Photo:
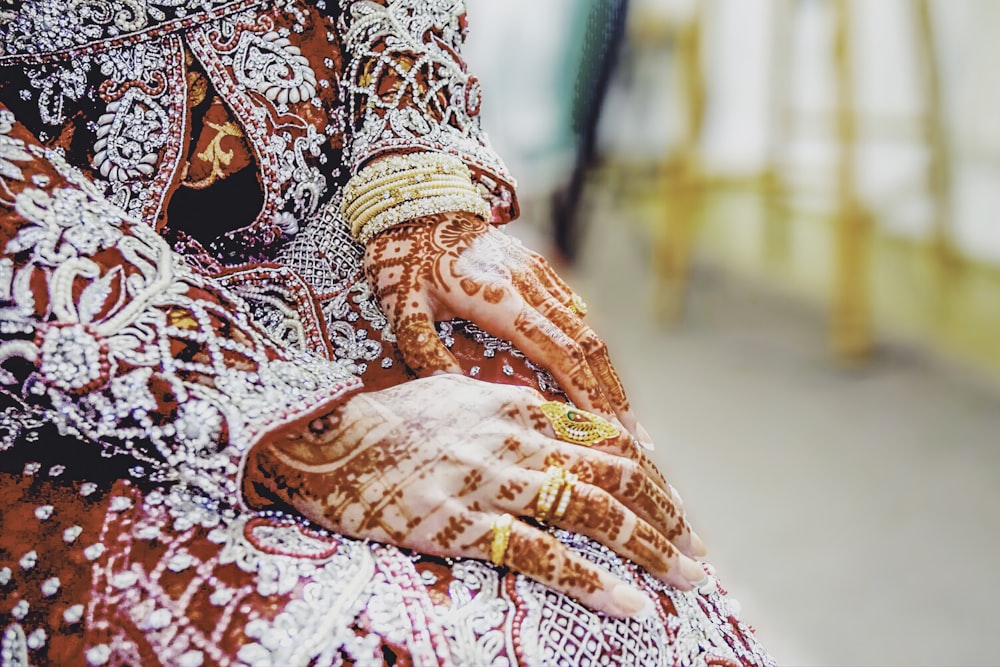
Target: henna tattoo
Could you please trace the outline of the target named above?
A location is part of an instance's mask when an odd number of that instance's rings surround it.
[[[672,500],[643,474],[635,474],[628,480],[623,491],[624,496],[635,502],[640,508],[651,514],[658,514],[673,518],[678,516],[678,512]]]
[[[603,489],[613,494],[626,504],[644,520],[659,528],[662,535],[672,540],[690,530],[690,528],[667,493],[647,476],[637,463],[622,463],[618,465],[600,465],[589,459],[579,459],[569,469],[583,482]],[[547,461],[554,456],[549,455]]]
[[[405,346],[404,354],[411,369],[419,375],[426,375],[439,371],[446,371],[453,367],[455,361],[448,351],[440,344],[433,324],[424,313],[414,313],[406,316],[397,321],[396,333],[401,349]]]
[[[479,535],[476,539],[471,542],[461,545],[461,549],[467,553],[482,553],[484,558],[488,558],[490,554],[492,539],[492,529]]]
[[[447,526],[433,536],[432,540],[446,551],[451,550],[454,544],[465,531],[475,523],[470,518],[461,516],[452,516],[447,519]]]
[[[570,472],[577,474],[581,481],[598,487],[610,493],[617,493],[621,487],[623,473],[620,465],[611,465],[586,458],[581,459],[570,468]]]
[[[493,535],[488,523],[496,516],[498,502],[511,504],[505,510],[528,515],[537,498],[537,474],[524,474],[526,469],[536,470],[540,459],[578,472],[587,482],[574,485],[561,525],[588,534],[660,576],[674,566],[679,552],[653,522],[642,521],[621,501],[592,482],[640,501],[645,494],[655,499],[642,506],[666,516],[665,494],[643,478],[638,462],[612,461],[608,456],[566,446],[553,448],[541,435],[525,436],[525,422],[537,423],[543,416],[521,388],[477,382],[463,377],[447,376],[354,396],[337,409],[276,431],[248,452],[244,479],[247,500],[257,507],[278,505],[301,513],[322,526],[354,537],[383,541],[441,556],[490,556]],[[503,564],[569,594],[585,598],[616,584],[616,579],[563,546],[557,539],[523,522],[514,522]],[[426,400],[443,393],[453,397],[446,403]]]
[[[602,413],[611,414],[612,410],[589,366],[586,356],[578,344],[567,334],[532,308],[524,308],[514,320],[514,329],[535,346],[541,355],[547,358],[562,360],[562,368],[552,370],[562,380],[570,384],[569,389],[575,389],[577,395],[583,395],[589,403]]]
[[[483,297],[485,301],[491,304],[499,304],[507,295],[507,291],[502,284],[500,285],[493,284],[484,286]]]
[[[603,588],[600,572],[596,566],[571,553],[568,549],[551,536],[515,522],[505,557],[506,564],[524,574],[550,585],[555,585],[575,593],[593,593]]]
[[[500,486],[497,493],[497,501],[509,501],[514,502],[517,498],[523,494],[527,486],[526,483],[516,480],[509,480]]]
[[[545,469],[551,466],[565,467],[571,458],[561,452],[555,451],[546,455],[544,462]],[[575,472],[575,469],[570,469],[569,472]],[[581,477],[581,481],[588,481]]]
[[[528,418],[528,425],[532,428],[537,431],[543,432],[549,429],[551,425],[550,421],[543,411],[537,406],[528,406],[526,411]]]
[[[622,383],[612,364],[609,352],[603,340],[597,336],[595,332],[582,324],[577,336],[573,336],[582,348],[590,366],[609,401],[617,411],[630,411],[630,405]]]
[[[604,341],[574,313],[562,304],[549,297],[536,304],[541,313],[563,331],[580,346],[589,366],[608,401],[618,413],[630,411],[631,407],[623,385],[610,359],[610,354]]]
[[[558,584],[592,593],[602,588],[599,575],[594,571],[592,566],[583,562],[568,558],[566,558],[562,561],[562,565],[557,582]]]
[[[364,263],[366,275],[397,336],[397,345],[408,367],[421,377],[439,372],[462,372],[460,364],[432,331],[435,321],[474,316],[483,318],[479,325],[491,333],[513,340],[535,361],[551,371],[573,401],[583,408],[609,416],[616,413],[629,424],[634,423],[626,393],[603,341],[569,309],[574,294],[545,260],[506,235],[495,232],[489,224],[471,214],[458,212],[432,215],[381,232],[367,244]],[[517,309],[521,310],[512,324],[508,318]],[[534,311],[534,307],[544,308],[545,314]],[[526,300],[533,308],[522,307]]]
[[[625,543],[624,548],[633,555],[633,559],[640,563],[653,572],[664,573],[670,571],[670,560],[677,557],[678,552],[672,543],[649,525],[640,520]]]
[[[603,542],[616,540],[626,521],[626,508],[607,493],[585,485],[577,485],[575,489],[564,517],[566,524],[595,537]]]
[[[525,574],[544,582],[550,582],[555,581],[557,572],[563,564],[558,552],[565,548],[550,536],[529,528],[516,522],[513,527],[511,536],[505,556],[504,562]]]
[[[536,278],[548,292],[554,295],[563,305],[568,307],[572,304],[573,290],[552,268],[544,258],[536,253],[528,251],[529,259],[529,264]]]
[[[484,478],[483,474],[478,470],[472,470],[464,478],[462,487],[457,494],[458,497],[464,497],[464,496],[474,492],[481,486]]]

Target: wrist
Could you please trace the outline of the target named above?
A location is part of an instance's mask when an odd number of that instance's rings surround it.
[[[351,179],[345,187],[341,210],[351,229],[352,236],[360,243],[367,244],[374,236],[387,229],[422,218],[448,212],[465,212],[487,220],[491,217],[491,208],[475,188],[468,168],[460,159],[440,153],[414,153],[385,158],[367,166]]]

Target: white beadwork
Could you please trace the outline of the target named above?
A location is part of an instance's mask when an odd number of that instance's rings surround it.
[[[358,380],[341,366],[305,353],[280,349],[246,318],[246,306],[230,296],[228,305],[192,297],[193,290],[224,291],[190,270],[150,228],[129,222],[122,212],[84,189],[60,188],[47,192],[28,187],[18,194],[15,206],[26,223],[6,247],[7,254],[30,253],[31,259],[14,271],[15,277],[40,272],[48,277],[50,319],[39,324],[40,346],[19,339],[0,345],[0,357],[18,356],[36,364],[39,373],[24,384],[31,395],[44,396],[56,424],[152,464],[159,480],[176,479],[221,505],[238,503],[239,458],[269,424],[289,420],[358,386]],[[14,277],[12,316],[33,325],[33,291]],[[173,415],[160,409],[149,388],[151,382],[167,382],[179,405]],[[114,246],[128,264],[103,268],[89,256]],[[184,360],[173,357],[170,341],[186,341],[203,351],[199,358]],[[244,333],[238,338],[224,335],[213,322],[226,321]],[[91,282],[81,293],[73,287],[81,277]],[[229,442],[218,440],[225,427]]]
[[[345,72],[343,86],[349,93],[348,104],[354,128],[347,150],[353,172],[380,155],[419,148],[452,153],[477,168],[476,178],[498,205],[509,204],[514,182],[483,132],[479,115],[479,84],[467,71],[459,57],[464,37],[460,18],[466,9],[462,0],[390,0],[384,4],[339,0],[346,32],[344,41],[353,58]],[[381,95],[380,84],[388,72],[399,79],[391,95]],[[401,52],[414,59],[414,66],[403,70],[396,60]],[[392,44],[392,49],[381,48],[384,43]]]

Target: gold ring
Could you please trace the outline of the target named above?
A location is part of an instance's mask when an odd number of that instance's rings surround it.
[[[567,442],[584,446],[590,446],[606,439],[615,437],[619,435],[618,429],[602,417],[578,409],[567,403],[553,401],[544,403],[539,407],[551,422],[557,438]]]
[[[491,562],[497,566],[503,565],[505,556],[509,543],[514,518],[510,513],[505,513],[496,518],[493,523],[492,530],[492,538],[490,558]]]
[[[582,317],[588,313],[588,307],[585,301],[577,293],[573,293],[570,300],[569,309]]]
[[[568,508],[573,489],[579,479],[577,475],[573,473],[566,472],[564,476],[564,484],[558,504],[553,515],[553,520],[561,520]]]
[[[536,507],[535,518],[540,521],[544,521],[548,516],[564,487],[566,473],[562,468],[553,465],[548,467],[546,471],[544,480],[539,491]]]

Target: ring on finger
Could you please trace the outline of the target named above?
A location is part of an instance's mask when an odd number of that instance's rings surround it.
[[[567,511],[574,487],[578,481],[578,477],[575,473],[566,472],[564,476],[564,484],[555,510],[553,516],[553,520],[561,520]]]
[[[569,309],[582,317],[588,313],[588,307],[584,299],[574,292],[571,296],[570,300]]]
[[[557,466],[550,466],[546,471],[544,480],[540,489],[536,503],[535,518],[540,521],[546,521],[550,515],[556,520],[562,519],[568,507],[573,488],[578,481],[578,476]]]
[[[535,518],[540,521],[545,521],[559,498],[565,484],[565,478],[566,474],[564,470],[558,466],[552,465],[546,470],[545,477],[539,491],[536,504]]]
[[[558,439],[571,443],[586,446],[590,446],[604,440],[618,436],[619,432],[616,427],[602,417],[578,409],[567,403],[555,401],[542,403],[540,408],[551,423]]]
[[[510,513],[506,513],[499,516],[494,520],[492,528],[492,539],[490,553],[490,559],[493,564],[497,566],[503,565],[510,538],[514,518]]]

